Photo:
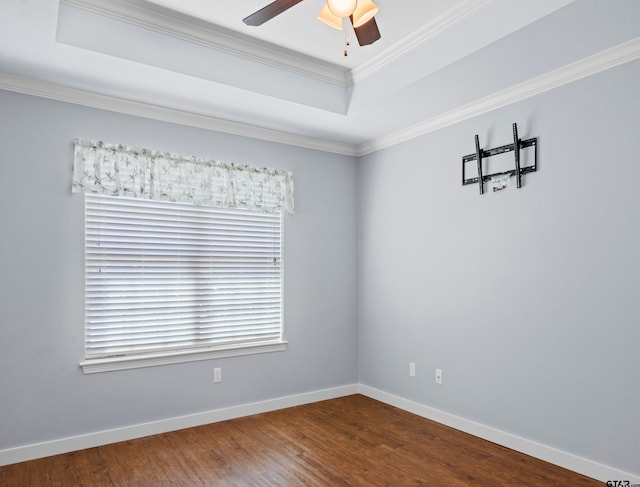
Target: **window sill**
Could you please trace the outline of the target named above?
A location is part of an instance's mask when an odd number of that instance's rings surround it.
[[[205,360],[282,351],[286,350],[288,342],[284,341],[266,342],[248,345],[219,347],[201,350],[177,351],[116,357],[89,359],[80,363],[84,374],[88,374],[138,368],[180,363]]]

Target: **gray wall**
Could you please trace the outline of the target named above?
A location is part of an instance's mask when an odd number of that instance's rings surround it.
[[[640,62],[636,61],[499,110],[364,157],[358,161],[358,205],[359,379],[361,383],[631,473],[640,474],[640,389],[638,385],[640,334],[640,156]],[[539,172],[525,176],[522,190],[513,186],[502,192],[479,195],[477,186],[461,186],[461,156],[475,151],[473,134],[479,134],[482,147],[490,148],[512,142],[511,124],[517,121],[521,138],[539,137]],[[434,370],[444,368],[444,385],[435,385]],[[409,361],[417,362],[417,377],[409,378]]]
[[[0,91],[0,231],[0,450],[97,431],[354,383],[357,379],[355,220],[356,164],[352,158],[237,137]],[[84,264],[83,259],[83,196],[70,194],[73,139],[78,137],[249,164],[293,170],[296,190],[296,215],[285,217],[285,336],[290,342],[286,352],[97,374],[84,375],[78,365],[83,357]],[[213,385],[213,366],[223,366],[223,383]]]

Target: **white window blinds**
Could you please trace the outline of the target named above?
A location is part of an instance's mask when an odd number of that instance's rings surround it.
[[[202,350],[218,350],[282,342],[282,213],[266,213],[244,210],[201,207],[188,204],[85,194],[86,317],[85,334],[85,360],[169,352],[177,354]]]

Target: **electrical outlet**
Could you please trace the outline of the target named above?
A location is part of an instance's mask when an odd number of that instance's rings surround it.
[[[438,384],[442,384],[443,382],[443,370],[438,368],[435,371],[435,382]]]
[[[416,369],[415,364],[414,362],[410,362],[409,365],[409,374],[411,377],[415,377],[416,375]]]
[[[218,383],[222,382],[222,370],[220,367],[216,367],[215,369],[214,367],[214,383]]]

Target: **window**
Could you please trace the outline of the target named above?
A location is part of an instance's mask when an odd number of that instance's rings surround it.
[[[97,195],[85,193],[85,269],[86,273],[85,320],[85,359],[82,365],[85,373],[195,360],[207,358],[282,350],[287,348],[283,336],[282,281],[283,275],[282,256],[283,214],[233,209],[222,209],[179,203]]]
[[[226,356],[284,350],[282,302],[282,213],[294,214],[294,187],[292,171],[256,167],[95,141],[75,139],[72,192],[85,194],[85,229],[86,279],[85,359],[81,364],[85,373],[179,362]]]

